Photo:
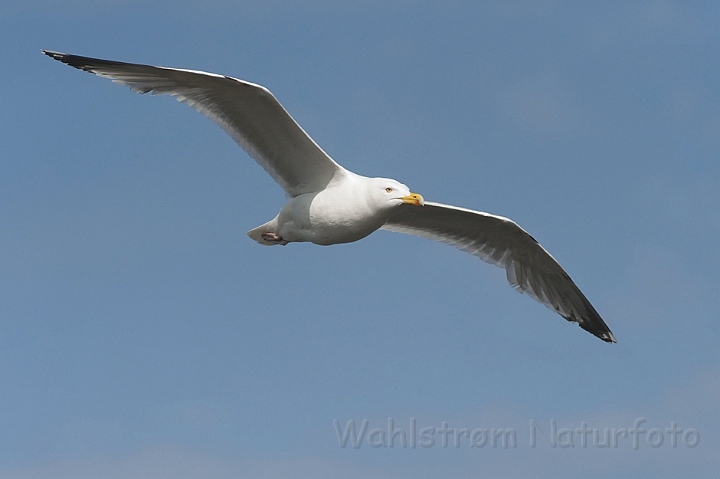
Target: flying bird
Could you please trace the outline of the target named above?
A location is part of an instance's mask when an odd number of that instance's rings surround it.
[[[206,72],[103,60],[43,50],[44,54],[66,64],[128,86],[137,93],[168,94],[189,105],[219,125],[285,190],[288,200],[275,218],[249,231],[248,236],[262,245],[286,245],[293,242],[311,242],[323,246],[357,241],[380,229],[415,235],[446,243],[505,269],[509,283],[518,291],[526,294],[606,342],[616,342],[615,337],[598,313],[560,265],[532,236],[510,219],[486,213],[424,200],[421,195],[410,192],[407,186],[393,179],[364,177],[345,169],[324,152],[290,115],[269,90],[262,86],[222,75]]]

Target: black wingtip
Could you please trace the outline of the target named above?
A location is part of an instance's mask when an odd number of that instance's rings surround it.
[[[76,68],[84,71],[93,72],[97,67],[110,66],[127,65],[125,63],[94,58],[75,55],[43,49],[42,53],[56,60]]]
[[[57,60],[62,61],[62,58],[67,55],[66,54],[59,52],[48,50],[42,49],[41,52],[46,55],[51,57],[52,58]]]
[[[613,334],[610,332],[599,335],[598,336],[599,338],[608,343],[617,343],[617,341]]]
[[[41,50],[44,54],[56,60],[79,69],[86,69],[93,59],[49,50]]]
[[[86,58],[55,51],[47,50],[41,50],[43,54],[44,54],[56,60],[79,69],[83,69],[88,63]]]
[[[587,305],[590,310],[580,318],[573,316],[560,315],[569,322],[575,322],[580,327],[591,334],[607,343],[617,343],[617,341],[610,329],[588,301]]]
[[[601,331],[593,330],[586,328],[580,323],[580,327],[584,329],[600,339],[608,343],[618,343],[612,332],[608,329]]]

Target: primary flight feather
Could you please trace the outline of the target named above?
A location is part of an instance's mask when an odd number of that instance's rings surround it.
[[[103,60],[43,50],[46,55],[74,67],[128,86],[137,93],[168,94],[189,105],[221,126],[286,192],[288,200],[274,219],[248,232],[251,238],[264,245],[285,245],[291,242],[309,242],[326,245],[357,241],[379,229],[411,234],[446,243],[506,270],[510,284],[606,342],[616,342],[615,337],[597,312],[556,260],[531,236],[513,221],[500,216],[432,202],[425,202],[421,195],[409,192],[408,187],[392,179],[364,177],[346,170],[325,153],[295,121],[272,94],[265,87],[226,76],[211,73]]]

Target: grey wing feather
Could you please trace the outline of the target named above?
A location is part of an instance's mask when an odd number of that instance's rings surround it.
[[[48,56],[74,67],[126,85],[137,93],[168,94],[189,105],[222,127],[249,155],[255,159],[290,196],[322,190],[337,175],[343,175],[345,170],[326,154],[295,121],[271,93],[264,87],[222,75],[203,72],[103,60],[42,50]]]
[[[606,342],[616,342],[614,335],[591,304],[556,260],[531,236],[514,222],[506,218],[489,214],[437,203],[427,202],[422,208],[403,204],[397,213],[382,227],[386,230],[414,235],[446,243],[478,257],[484,261],[506,269],[508,282],[518,291],[529,295],[569,321],[576,322],[583,328]]]

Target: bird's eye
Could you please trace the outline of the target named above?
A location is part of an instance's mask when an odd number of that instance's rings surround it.
[[[393,188],[392,187],[389,187],[385,188],[385,190],[387,193],[391,193],[393,190]]]

